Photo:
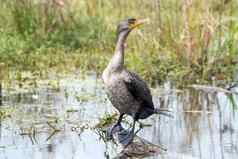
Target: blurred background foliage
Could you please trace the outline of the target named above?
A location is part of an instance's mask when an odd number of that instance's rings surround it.
[[[115,43],[115,32],[118,22],[129,17],[143,18],[147,17],[150,18],[150,24],[144,26],[134,31],[128,39],[128,44],[126,52],[126,64],[129,68],[138,72],[141,76],[152,84],[164,82],[165,80],[178,81],[184,84],[191,83],[210,83],[215,80],[230,81],[234,80],[236,69],[238,45],[238,1],[234,0],[121,0],[89,0],[0,0],[0,62],[4,63],[9,68],[13,68],[19,70],[44,71],[52,68],[61,71],[66,69],[71,71],[77,69],[81,72],[94,71],[100,74],[112,55]]]

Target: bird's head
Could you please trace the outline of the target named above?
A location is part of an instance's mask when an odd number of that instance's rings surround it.
[[[149,21],[149,19],[141,19],[129,18],[125,20],[121,22],[120,22],[117,28],[117,34],[119,35],[121,33],[128,33],[139,26]]]

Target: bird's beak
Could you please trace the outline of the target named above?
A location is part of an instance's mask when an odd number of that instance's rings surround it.
[[[132,29],[136,28],[145,23],[148,23],[149,22],[149,18],[145,18],[147,19],[138,19],[134,22],[135,23],[131,25],[130,28],[131,29]]]

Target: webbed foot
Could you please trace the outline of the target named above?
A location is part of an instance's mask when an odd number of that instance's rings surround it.
[[[126,147],[133,141],[134,135],[135,137],[134,131],[130,130],[132,131],[124,130],[119,133],[118,134],[118,139],[121,144]]]
[[[114,134],[119,131],[123,130],[122,126],[120,124],[116,124],[108,128],[106,132],[106,136],[107,140],[112,140],[113,138],[113,134]]]

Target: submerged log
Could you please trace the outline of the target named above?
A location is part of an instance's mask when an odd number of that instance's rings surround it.
[[[194,89],[203,91],[207,93],[216,93],[220,92],[228,94],[238,94],[237,92],[232,91],[219,87],[214,86],[200,85],[198,85],[194,84],[187,87],[192,88]]]
[[[119,159],[136,158],[141,158],[153,156],[157,156],[161,154],[162,154],[167,151],[167,149],[159,145],[154,144],[147,140],[136,135],[135,136],[133,142],[126,146],[120,143],[119,134],[121,132],[118,132],[114,135],[116,140],[117,144],[122,146],[122,150],[117,155],[114,159]]]
[[[155,156],[159,155],[165,152],[166,150],[166,149],[158,145],[153,144],[150,142],[144,139],[137,136],[132,143],[122,150],[114,159],[119,159],[136,158],[142,158],[146,157]]]

